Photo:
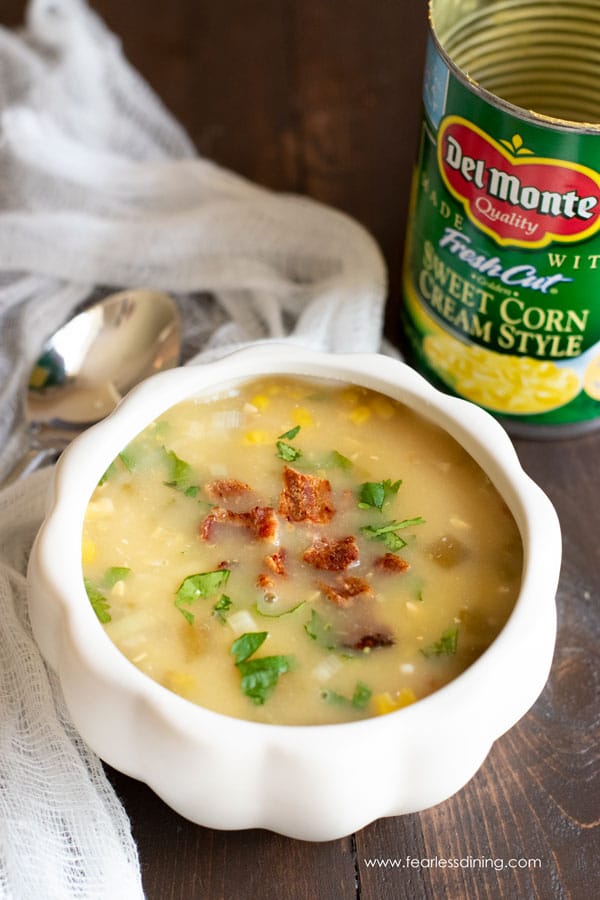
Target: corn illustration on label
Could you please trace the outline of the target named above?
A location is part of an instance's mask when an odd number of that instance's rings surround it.
[[[539,426],[586,429],[600,423],[600,131],[544,119],[499,102],[495,103],[449,64],[439,46],[430,38],[424,86],[424,112],[418,162],[415,170],[404,272],[404,323],[418,367],[437,385],[486,408],[525,433],[534,433]]]

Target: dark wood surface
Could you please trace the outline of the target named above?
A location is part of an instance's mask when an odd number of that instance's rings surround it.
[[[457,796],[421,814],[379,821],[347,839],[323,844],[303,843],[261,831],[222,833],[192,825],[168,809],[147,787],[115,772],[108,773],[128,812],[139,850],[148,900],[309,898],[379,900],[398,898],[592,898],[600,895],[598,819],[600,804],[598,768],[600,542],[599,433],[584,438],[553,442],[515,441],[523,465],[554,501],[564,530],[564,558],[558,598],[559,632],[551,678],[539,701],[517,726],[496,743],[481,770]],[[369,228],[380,243],[389,267],[388,334],[397,341],[400,271],[411,169],[416,147],[426,27],[426,0],[95,0],[94,7],[122,39],[126,53],[190,133],[200,153],[273,189],[302,192],[345,210]],[[419,858],[498,859],[497,868],[369,868],[365,859]],[[17,24],[22,16],[23,0],[0,0],[1,24]],[[539,860],[539,864],[509,870],[509,859]]]

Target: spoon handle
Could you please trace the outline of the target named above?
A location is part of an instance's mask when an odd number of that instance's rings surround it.
[[[47,463],[55,461],[62,449],[57,447],[33,447],[26,451],[9,472],[2,482],[1,487],[3,488],[25,477],[38,469]]]

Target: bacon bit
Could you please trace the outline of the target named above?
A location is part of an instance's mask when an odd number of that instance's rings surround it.
[[[395,642],[391,632],[378,632],[364,635],[354,643],[343,645],[357,651],[360,651],[382,647],[392,646]]]
[[[258,587],[264,590],[268,590],[273,588],[274,584],[273,580],[270,575],[264,573],[260,573],[257,578],[256,583]]]
[[[303,554],[303,560],[318,569],[330,571],[342,571],[359,560],[359,550],[354,537],[350,536],[338,540],[330,541],[325,537],[316,538],[312,545]]]
[[[278,512],[290,521],[297,522],[309,521],[319,524],[324,524],[329,522],[335,513],[335,509],[331,497],[331,486],[328,479],[318,477],[298,472],[290,467],[286,466],[283,473],[284,487],[279,500]]]
[[[235,479],[217,479],[207,484],[204,489],[210,501],[217,504],[221,504],[227,508],[239,511],[245,506],[247,508],[252,502],[254,495],[252,488],[246,483]]]
[[[223,560],[215,567],[219,570],[227,569],[229,570],[233,568],[238,565],[238,560]]]
[[[216,502],[217,500],[224,501],[237,498],[242,494],[250,492],[252,490],[249,485],[236,479],[218,479],[205,485],[205,490],[211,500]]]
[[[228,521],[229,517],[235,515],[222,508],[218,507],[214,507],[212,511],[205,518],[202,522],[200,528],[200,538],[205,541],[210,541],[214,527],[218,523],[224,523]]]
[[[278,522],[273,508],[255,506],[249,512],[240,514],[241,518],[246,522],[255,536],[261,539],[275,542],[278,532]]]
[[[405,560],[395,554],[388,552],[383,556],[376,559],[374,564],[379,569],[385,572],[390,573],[405,572],[411,565]]]
[[[236,527],[243,527],[249,530],[255,538],[275,542],[278,531],[278,522],[273,508],[257,506],[246,512],[238,513],[219,507],[214,507],[201,523],[200,532],[201,539],[207,541],[211,540],[214,528],[218,524],[230,525]]]
[[[284,549],[281,550],[272,554],[266,556],[264,561],[268,568],[277,575],[286,576],[285,563],[286,554]]]
[[[318,586],[325,596],[338,607],[345,608],[352,605],[358,596],[371,597],[374,595],[372,587],[364,578],[353,576],[347,576],[340,579],[338,583],[334,586],[319,581]]]

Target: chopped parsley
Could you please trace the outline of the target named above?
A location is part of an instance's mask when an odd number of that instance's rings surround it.
[[[360,681],[358,681],[356,685],[354,693],[351,702],[354,707],[358,709],[364,709],[368,704],[372,694],[371,690],[367,685]]]
[[[108,624],[112,619],[110,612],[110,604],[102,592],[92,584],[88,579],[84,579],[84,585],[88,598],[97,617],[102,624]]]
[[[416,525],[425,523],[425,521],[421,516],[402,520],[393,520],[380,526],[368,525],[360,527],[361,533],[371,540],[384,542],[386,546],[391,552],[395,552],[404,547],[407,543],[397,532],[402,529]]]
[[[298,425],[281,434],[276,442],[277,452],[277,457],[287,462],[292,462],[302,456],[302,451],[286,442],[294,439],[302,427]]]
[[[281,440],[276,441],[277,453],[277,457],[287,462],[292,462],[302,456],[302,451]]]
[[[102,485],[116,473],[116,464],[114,460],[113,460],[103,474],[98,482],[98,486]]]
[[[315,640],[318,644],[326,649],[331,650],[337,649],[337,640],[332,630],[332,625],[325,621],[313,608],[310,620],[304,626],[306,632],[311,639]]]
[[[215,595],[226,583],[231,571],[225,568],[213,571],[191,575],[184,579],[177,592],[174,603],[189,624],[193,624],[195,616],[188,610],[183,608],[183,604],[188,605],[200,599],[208,598]]]
[[[279,440],[293,440],[297,435],[301,429],[302,426],[298,425],[280,435],[279,436]]]
[[[351,460],[336,450],[333,450],[330,455],[327,463],[329,466],[343,469],[347,469],[351,468],[353,464]]]
[[[112,617],[110,613],[110,603],[105,595],[104,590],[110,590],[118,582],[125,579],[130,575],[132,570],[127,567],[118,567],[114,566],[107,569],[104,574],[100,588],[92,584],[88,579],[84,579],[84,585],[88,598],[97,617],[102,624],[106,624],[112,621]]]
[[[289,672],[291,668],[291,661],[290,657],[278,655],[244,661],[236,664],[242,676],[241,685],[242,692],[247,696],[257,705],[262,705],[277,684],[280,675]]]
[[[371,689],[362,681],[357,681],[352,698],[348,698],[329,689],[321,690],[321,696],[324,701],[331,703],[345,705],[350,705],[356,709],[360,710],[365,709],[369,702],[372,695]]]
[[[174,488],[189,497],[195,498],[200,490],[200,486],[193,481],[195,481],[193,468],[190,464],[178,457],[174,451],[170,451],[163,447],[164,456],[168,469],[168,479],[164,483],[166,486]]]
[[[262,705],[277,684],[280,675],[290,671],[292,664],[291,657],[280,655],[249,659],[267,638],[268,632],[246,633],[235,640],[231,646],[230,653],[235,657],[235,664],[241,675],[241,691],[257,705]]]
[[[359,500],[358,507],[362,509],[376,508],[381,511],[383,507],[385,500],[397,493],[403,481],[399,480],[392,483],[390,479],[378,482],[366,482],[360,485],[358,496]]]
[[[212,610],[213,615],[223,624],[226,622],[227,617],[227,613],[230,609],[232,605],[231,599],[226,595],[222,594],[220,599],[213,605]]]
[[[121,567],[115,566],[107,569],[103,577],[103,585],[108,588],[112,588],[118,582],[126,579],[130,575],[132,570],[128,567]]]
[[[118,457],[129,472],[132,472],[136,467],[138,460],[137,454],[133,444],[130,444],[119,453]]]
[[[293,613],[300,609],[305,605],[306,601],[301,601],[296,604],[281,611],[278,609],[277,605],[273,604],[271,606],[276,611],[269,611],[269,605],[265,603],[262,604],[258,603],[254,605],[254,608],[259,615],[268,618],[280,618]]]
[[[234,656],[236,665],[247,660],[264,642],[268,636],[268,632],[249,632],[243,634],[233,642],[230,649],[230,653]]]
[[[456,653],[458,641],[458,627],[454,626],[445,630],[438,641],[425,648],[420,651],[425,657],[448,655],[453,655]]]

